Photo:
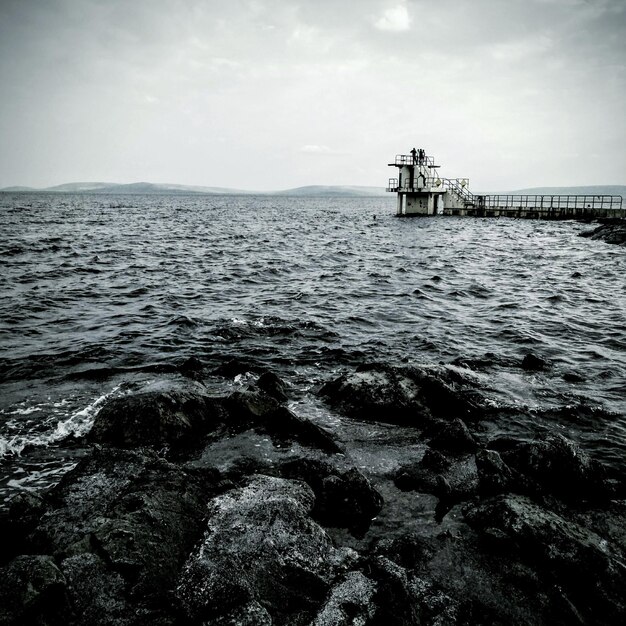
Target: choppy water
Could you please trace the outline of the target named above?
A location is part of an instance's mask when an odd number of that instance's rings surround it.
[[[82,452],[71,436],[84,434],[103,401],[162,375],[192,356],[214,365],[236,356],[273,369],[290,383],[296,411],[314,418],[331,419],[314,395],[316,387],[335,372],[365,361],[444,363],[496,354],[490,364],[474,373],[494,404],[537,407],[535,417],[498,424],[494,429],[529,437],[542,429],[559,429],[611,464],[623,465],[626,448],[626,279],[625,249],[576,236],[589,226],[576,223],[442,217],[401,221],[393,216],[396,198],[318,198],[226,196],[137,196],[0,194],[0,458],[0,502],[16,488],[35,488],[51,484]],[[545,373],[526,373],[518,366],[529,351],[549,359],[553,366]],[[216,393],[246,380],[209,380]],[[563,380],[563,374],[576,373],[585,380],[574,383]]]

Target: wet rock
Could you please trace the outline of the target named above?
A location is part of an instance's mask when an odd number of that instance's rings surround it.
[[[135,609],[150,615],[159,614],[163,597],[173,586],[176,575],[203,530],[207,500],[219,490],[210,482],[208,474],[196,475],[163,460],[150,450],[136,451],[107,448],[94,450],[92,455],[82,460],[49,494],[50,505],[40,520],[32,537],[33,548],[52,555],[61,562],[62,569],[69,582],[68,590],[72,604],[77,606],[86,601],[72,595],[87,593],[88,586],[95,606],[110,606],[108,617],[99,623],[115,623],[130,597]]]
[[[97,415],[87,440],[92,443],[102,443],[122,447],[152,446],[160,448],[164,446],[181,447],[197,445],[205,434],[209,432],[224,421],[225,414],[220,400],[210,398],[201,384],[190,381],[184,383],[171,383],[166,381],[149,386],[139,393],[113,399],[106,404]]]
[[[480,489],[483,494],[490,495],[506,492],[512,489],[515,485],[519,485],[519,480],[502,459],[497,451],[491,450],[479,450],[476,455],[476,463]]]
[[[20,555],[0,570],[0,624],[13,624],[17,626],[21,624],[61,624],[68,610],[65,594],[65,578],[50,555]],[[57,621],[48,621],[45,617],[52,614],[57,616]]]
[[[523,485],[526,490],[531,485],[537,493],[549,493],[565,500],[578,501],[582,498],[591,500],[606,499],[611,496],[614,487],[608,479],[607,472],[603,466],[591,458],[574,443],[559,434],[545,436],[531,442],[517,442],[507,449],[500,450],[500,455],[506,464],[530,481]]]
[[[370,623],[376,611],[376,606],[373,601],[377,588],[377,584],[365,576],[362,572],[352,571],[345,575],[332,589],[322,608],[315,617],[310,626],[352,626]]]
[[[344,452],[343,448],[335,440],[329,432],[307,419],[301,417],[284,407],[278,409],[270,414],[265,422],[265,429],[274,438],[284,443],[294,441],[304,446],[317,448],[329,454],[340,453]]]
[[[255,361],[247,359],[237,358],[232,358],[222,363],[212,371],[212,373],[221,376],[228,378],[234,378],[245,373],[250,372],[260,373],[266,370],[265,368]]]
[[[545,370],[548,366],[547,361],[529,352],[523,359],[521,365],[522,369],[529,371],[541,371]]]
[[[459,623],[458,614],[458,602],[431,583],[383,556],[376,556],[371,559],[369,566],[369,575],[377,582],[377,591],[375,595],[376,612],[373,624],[396,624],[400,625],[429,624],[440,626]]]
[[[315,498],[310,488],[303,483],[272,477],[256,476],[244,487],[215,498],[208,507],[208,525],[203,539],[184,566],[175,592],[186,620],[213,623],[235,623],[237,614],[259,612],[261,606],[268,615],[262,614],[262,623],[270,623],[268,616],[277,623],[305,623],[313,617],[329,591],[336,567],[336,552],[327,534],[309,517]]]
[[[383,498],[372,486],[366,477],[354,467],[342,470],[327,462],[314,459],[299,459],[282,464],[281,474],[287,478],[304,480],[315,493],[315,502],[311,515],[323,525],[350,529],[359,534],[367,530],[372,520],[380,511],[383,505]]]
[[[262,423],[263,419],[277,411],[281,406],[280,402],[263,390],[253,385],[242,390],[232,393],[226,400],[226,407],[231,421],[236,421],[243,424],[250,425],[257,423]]]
[[[423,427],[432,421],[434,417],[450,418],[457,417],[473,417],[477,416],[478,400],[474,390],[465,385],[457,374],[444,368],[395,367],[379,364],[362,365],[353,373],[344,375],[327,383],[321,388],[320,393],[330,405],[347,415],[356,419],[381,421]]]
[[[434,472],[438,473],[446,471],[450,466],[451,462],[447,457],[437,450],[431,448],[427,448],[420,462],[421,467]]]
[[[271,372],[264,372],[258,379],[255,384],[258,387],[264,391],[280,403],[284,403],[288,400],[285,383],[275,374]]]
[[[183,375],[195,380],[201,380],[204,369],[204,364],[194,356],[190,357],[179,366],[179,372]]]
[[[566,603],[572,616],[580,616],[584,623],[595,623],[597,617],[602,616],[602,623],[623,623],[626,618],[626,597],[623,592],[626,587],[626,570],[623,565],[623,555],[616,546],[610,544],[603,538],[591,531],[535,504],[523,495],[508,495],[495,497],[465,511],[465,518],[471,526],[484,534],[486,540],[496,544],[498,552],[512,560],[518,560],[530,565],[553,591],[550,601]],[[559,588],[564,591],[564,596],[558,593]]]
[[[434,436],[429,443],[430,447],[438,450],[442,450],[453,453],[462,453],[475,451],[477,447],[477,443],[467,426],[461,419],[455,417],[452,421],[442,424]]]
[[[587,237],[594,240],[600,240],[611,244],[622,245],[626,245],[626,220],[622,219],[619,219],[603,224],[591,231],[580,232],[578,236]]]
[[[92,553],[83,553],[66,558],[62,561],[61,566],[67,580],[67,592],[72,601],[73,613],[78,623],[99,626],[124,626],[136,623],[136,617],[133,610],[132,604],[128,602],[126,595],[127,583],[122,575],[109,567],[100,557]]]
[[[13,497],[10,501],[7,509],[0,518],[0,536],[2,540],[0,544],[0,562],[5,562],[22,553],[28,551],[26,538],[35,528],[39,520],[45,511],[47,506],[43,497],[35,493],[23,491]]]

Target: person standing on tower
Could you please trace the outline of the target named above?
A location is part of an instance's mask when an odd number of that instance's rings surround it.
[[[416,159],[417,151],[414,147],[410,152],[412,156],[412,164],[415,165],[417,161]]]

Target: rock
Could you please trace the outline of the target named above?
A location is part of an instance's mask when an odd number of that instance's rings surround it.
[[[215,498],[208,507],[208,524],[203,539],[186,562],[179,579],[176,594],[185,618],[191,622],[220,623],[235,623],[235,615],[257,611],[261,605],[271,619],[264,615],[262,623],[304,623],[313,618],[328,592],[335,573],[335,550],[328,535],[309,517],[315,498],[310,488],[303,483],[265,476],[254,476],[246,486]]]
[[[510,491],[514,486],[519,484],[519,480],[516,480],[511,470],[502,459],[496,450],[479,450],[476,454],[476,463],[480,489],[483,494],[490,495]]]
[[[373,619],[376,609],[373,599],[377,589],[377,584],[360,572],[352,571],[345,575],[332,589],[323,607],[309,626],[354,626],[360,624],[368,624]]]
[[[233,358],[222,363],[212,371],[212,373],[221,376],[228,378],[234,378],[239,375],[249,372],[254,372],[259,373],[264,371],[264,368],[256,362],[251,360],[238,358]]]
[[[265,391],[257,387],[251,386],[245,389],[232,393],[226,400],[226,407],[231,421],[235,421],[241,424],[248,425],[264,423],[264,419],[281,408],[281,404],[273,397]]]
[[[285,384],[277,375],[271,372],[264,372],[258,379],[255,384],[258,387],[264,391],[280,403],[285,403],[288,399]]]
[[[578,236],[587,237],[594,240],[600,240],[611,244],[622,245],[626,245],[626,220],[622,219],[619,219],[603,224],[591,231],[580,232]]]
[[[164,595],[172,589],[178,571],[203,531],[207,500],[219,490],[208,480],[208,473],[200,476],[187,472],[160,458],[151,450],[133,451],[112,448],[96,449],[82,461],[49,493],[49,507],[40,520],[32,536],[33,548],[52,555],[61,562],[61,568],[68,580],[68,592],[72,606],[82,606],[86,601],[73,594],[92,594],[95,614],[109,607],[109,613],[103,614],[99,623],[117,623],[130,598],[135,611],[142,611],[149,616],[160,615]],[[134,611],[127,619],[134,619]]]
[[[495,497],[465,511],[465,518],[472,527],[485,534],[485,538],[497,543],[497,552],[512,561],[520,560],[535,569],[548,588],[553,586],[558,593],[552,595],[552,601],[563,601],[570,607],[572,616],[581,616],[584,623],[596,623],[598,616],[602,616],[602,623],[623,623],[626,618],[626,569],[623,564],[623,556],[617,548],[595,533],[535,504],[520,494]],[[560,597],[558,589],[564,590],[564,597]]]
[[[547,361],[529,352],[523,359],[521,365],[522,369],[529,371],[542,371],[547,368]]]
[[[181,374],[195,380],[200,380],[204,371],[204,364],[200,360],[193,356],[182,363],[178,368]]]
[[[613,487],[609,481],[605,467],[593,460],[574,443],[559,434],[545,436],[531,442],[517,442],[508,449],[501,450],[500,455],[506,464],[531,481],[530,485],[538,493],[548,493],[563,499],[578,502],[582,499],[593,500],[606,499],[611,496]],[[528,483],[522,486],[526,491],[529,487]]]
[[[284,407],[280,407],[268,416],[264,423],[265,430],[273,437],[283,442],[297,441],[300,445],[319,449],[329,454],[344,453],[343,448],[336,442],[331,434],[307,419],[301,417]]]
[[[17,626],[23,624],[47,624],[46,616],[51,614],[66,615],[68,610],[65,594],[65,579],[52,557],[48,555],[31,554],[18,556],[7,565],[0,570],[0,624],[13,624]],[[57,623],[62,623],[60,618]]]
[[[329,404],[348,416],[358,419],[389,422],[423,427],[432,422],[433,417],[451,418],[459,416],[470,417],[477,415],[478,401],[473,390],[466,385],[452,371],[442,368],[395,367],[379,364],[372,364],[359,367],[354,373],[344,375],[327,383],[321,388],[320,393]]]
[[[442,424],[435,435],[431,440],[429,444],[431,448],[442,450],[458,454],[475,451],[477,447],[477,443],[475,439],[464,422],[458,418],[452,419],[452,421]]]
[[[106,404],[97,415],[87,440],[92,443],[102,443],[122,447],[152,446],[160,448],[164,446],[181,447],[198,445],[204,435],[214,429],[225,420],[224,410],[220,400],[210,398],[202,385],[189,381],[185,384],[159,383],[148,387],[139,393],[113,399]]]
[[[429,624],[436,626],[459,623],[458,614],[458,602],[427,581],[383,556],[374,556],[369,563],[370,576],[377,582],[377,590],[375,600],[377,606],[373,624],[397,624],[409,626],[415,624]]]
[[[47,506],[43,496],[27,491],[21,491],[9,501],[8,509],[0,516],[0,536],[3,540],[0,544],[0,562],[5,562],[24,552],[28,552],[27,537],[35,528],[39,520],[45,511]]]
[[[420,466],[425,469],[438,473],[446,471],[450,466],[451,462],[447,457],[437,450],[431,448],[427,448],[420,462]]]
[[[315,493],[315,502],[311,515],[323,525],[350,529],[359,534],[367,530],[372,520],[380,511],[383,505],[383,498],[372,486],[365,476],[354,467],[344,470],[340,470],[327,462],[314,459],[299,459],[282,464],[281,474],[287,478],[304,480]]]
[[[565,372],[562,377],[567,382],[574,383],[578,383],[585,382],[586,378],[581,375],[575,372]]]

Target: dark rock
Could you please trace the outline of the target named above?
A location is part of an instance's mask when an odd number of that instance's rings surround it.
[[[24,624],[63,624],[68,609],[65,594],[65,579],[52,557],[47,555],[20,555],[0,570],[0,624],[12,624],[16,626]],[[56,619],[46,619],[50,615],[56,616]]]
[[[534,568],[547,586],[564,589],[565,594],[563,600],[571,609],[572,614],[581,616],[584,622],[596,623],[596,618],[602,615],[602,623],[623,623],[626,618],[626,570],[623,564],[623,556],[617,548],[595,533],[533,503],[526,497],[517,495],[495,497],[465,511],[466,520],[474,528],[485,534],[486,539],[497,542],[497,551],[502,554],[508,551],[508,558],[522,561]]]
[[[622,245],[626,245],[626,220],[622,219],[620,219],[607,223],[603,224],[591,231],[580,232],[578,236],[587,237],[594,240],[600,240],[611,244]]]
[[[508,449],[501,450],[501,456],[507,465],[531,481],[537,493],[548,493],[564,499],[577,502],[583,499],[596,500],[611,497],[613,487],[607,479],[607,473],[604,467],[592,459],[575,444],[559,434],[545,436],[531,442],[518,442]]]
[[[567,382],[574,383],[578,383],[585,382],[586,378],[581,375],[574,372],[565,372],[563,375],[563,379]]]
[[[26,538],[35,528],[46,509],[46,502],[40,495],[26,491],[21,491],[10,500],[7,510],[0,517],[0,536],[3,540],[0,544],[0,562],[5,562],[22,553],[28,551]]]
[[[327,534],[309,516],[315,498],[310,488],[302,483],[258,475],[246,486],[215,498],[208,507],[208,524],[203,540],[185,564],[179,579],[176,594],[186,620],[213,623],[235,623],[241,614],[257,616],[258,622],[249,619],[247,623],[305,623],[313,617],[329,591],[340,557]]]
[[[545,360],[529,352],[523,359],[521,365],[522,369],[529,371],[541,371],[546,369],[548,364]]]
[[[574,272],[571,276],[573,278],[580,278],[582,277],[582,273],[578,272]]]
[[[475,451],[477,447],[477,443],[475,439],[464,422],[458,418],[452,419],[452,421],[442,424],[435,435],[431,440],[429,445],[435,449],[442,450],[454,453],[462,453]]]
[[[420,462],[420,467],[439,473],[447,470],[450,466],[451,462],[447,457],[437,450],[431,448],[427,448]]]
[[[194,356],[190,357],[184,362],[178,368],[181,374],[190,378],[194,379],[199,380],[204,370],[204,366],[202,362]]]
[[[296,441],[302,445],[319,449],[330,454],[337,453],[343,453],[342,447],[338,444],[330,433],[307,419],[301,417],[284,407],[280,407],[269,415],[264,423],[266,431],[275,438],[283,442]]]
[[[377,584],[377,591],[374,597],[376,605],[376,613],[372,624],[390,624],[407,626],[415,624],[458,624],[458,602],[431,583],[383,556],[376,556],[371,559],[368,572]]]
[[[481,450],[476,453],[476,463],[480,489],[483,494],[490,495],[506,492],[512,489],[514,485],[519,484],[519,480],[516,480],[511,470],[502,459],[497,451],[491,450]]]
[[[234,392],[226,399],[226,407],[230,419],[246,425],[259,424],[264,422],[267,417],[281,408],[281,404],[273,397],[263,390],[257,387],[252,386],[242,390]]]
[[[94,611],[102,613],[99,623],[118,623],[130,597],[135,611],[141,610],[148,615],[160,614],[164,596],[172,587],[178,571],[203,530],[207,500],[218,491],[207,479],[207,473],[199,475],[187,472],[165,461],[147,449],[139,452],[108,448],[96,449],[61,480],[49,495],[50,504],[33,533],[32,547],[56,557],[68,581],[68,591],[73,607],[89,601],[73,596],[87,594],[94,599]]]
[[[250,372],[260,373],[264,371],[264,368],[255,361],[238,358],[233,358],[217,366],[211,373],[228,378],[235,378],[236,376]]]
[[[102,443],[122,447],[152,446],[157,447],[170,446],[175,447],[194,446],[201,443],[202,437],[224,421],[225,415],[221,400],[209,398],[203,385],[189,381],[184,385],[165,382],[149,386],[140,393],[116,398],[108,402],[97,415],[87,440],[93,443]]]
[[[320,393],[329,404],[348,416],[363,420],[371,420],[413,425],[421,428],[432,422],[433,417],[476,417],[479,404],[474,391],[453,371],[441,368],[394,367],[380,364],[362,365],[353,374],[347,374],[327,383],[321,388]]]
[[[258,387],[264,391],[280,403],[285,403],[288,399],[285,384],[277,375],[271,372],[264,372],[258,379],[255,384]]]
[[[313,517],[325,526],[348,528],[360,534],[368,528],[372,520],[381,510],[383,503],[383,498],[372,486],[365,476],[354,467],[341,470],[327,462],[314,459],[299,459],[282,464],[281,474],[287,478],[304,480],[315,493],[315,504],[312,511]]]

